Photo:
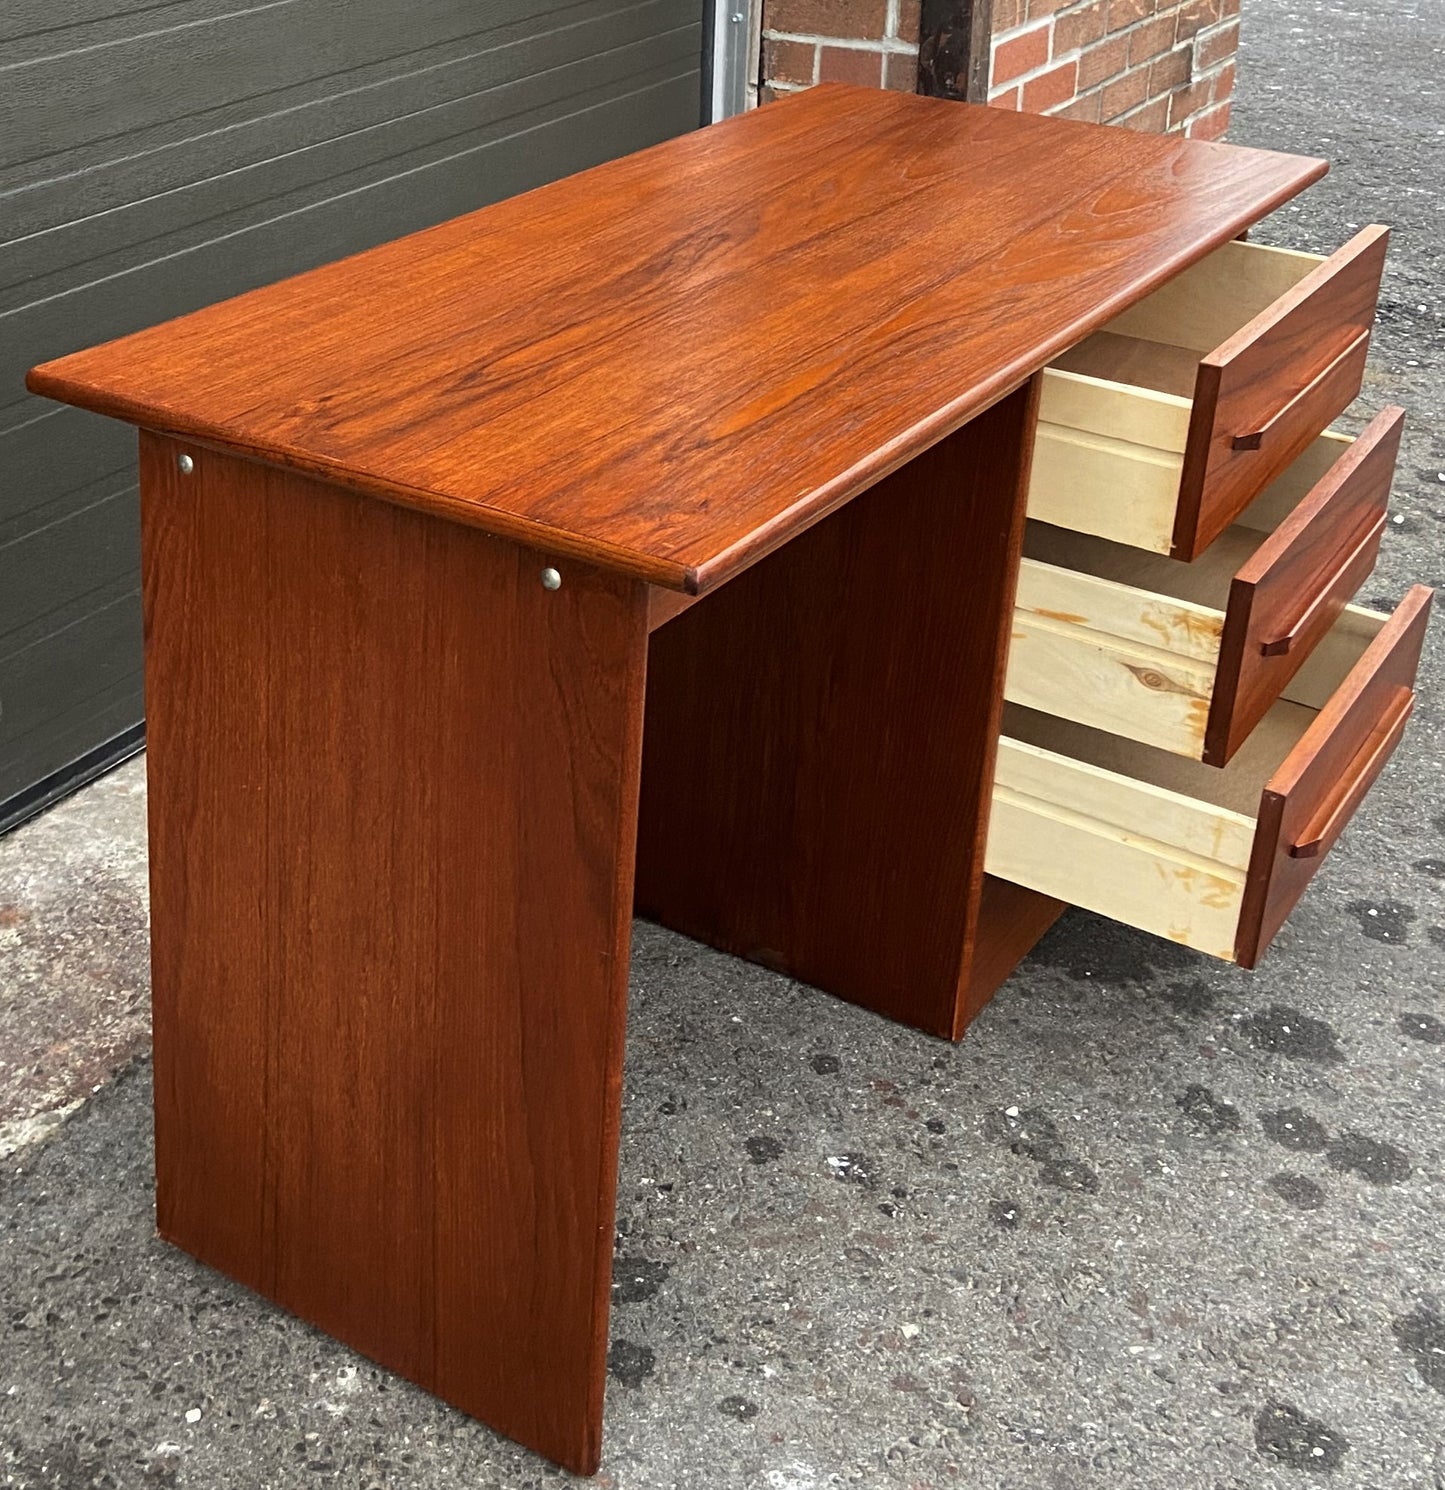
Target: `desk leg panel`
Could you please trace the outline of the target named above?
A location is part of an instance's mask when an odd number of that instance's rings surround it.
[[[916,1027],[953,1038],[1003,973],[975,982],[969,971],[979,940],[983,858],[1035,412],[1035,383],[1011,395],[710,596],[660,622],[651,637],[637,875],[638,913]],[[1003,937],[1017,959],[1027,947],[1012,929]],[[1004,928],[983,927],[986,942]]]
[[[523,1443],[581,1473],[597,1467],[604,1380],[646,642],[644,587],[565,561],[559,591],[542,588],[543,554],[287,472],[196,448],[192,474],[177,470],[178,442],[142,435],[159,1229],[178,1245]]]

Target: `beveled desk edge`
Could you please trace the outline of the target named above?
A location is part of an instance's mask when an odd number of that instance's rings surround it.
[[[668,142],[627,159],[654,193],[675,162],[679,176],[747,151],[768,161],[767,141],[817,116],[823,125],[834,116],[861,112],[885,140],[907,123],[911,129],[927,130],[929,110],[948,110],[950,122],[965,121],[959,137],[971,131],[1003,154],[997,176],[1007,183],[1007,142],[1016,131],[1026,141],[1039,129],[1089,150],[1107,134],[1112,166],[1088,191],[1064,203],[1073,213],[1092,211],[1097,201],[1121,192],[1117,161],[1136,149],[1157,180],[1226,152],[1253,167],[1247,181],[1222,172],[1208,215],[1169,225],[1173,237],[1157,243],[1141,237],[1133,224],[1155,204],[1170,201],[1153,181],[1122,208],[1110,204],[1134,236],[1115,258],[1097,240],[1079,246],[1086,256],[1071,294],[1060,296],[1048,280],[1026,307],[1038,324],[1017,335],[1016,317],[1006,318],[1006,334],[983,320],[991,299],[978,304],[981,345],[966,356],[954,349],[955,367],[945,355],[936,381],[913,366],[921,356],[914,346],[901,350],[896,385],[881,390],[884,412],[868,412],[883,438],[852,441],[835,471],[814,453],[789,453],[791,475],[777,477],[778,493],[760,496],[755,482],[732,493],[723,488],[714,501],[706,476],[770,452],[772,403],[810,394],[788,390],[787,377],[797,370],[785,363],[758,384],[752,402],[762,410],[743,432],[753,445],[720,440],[686,452],[687,461],[672,474],[657,429],[644,430],[628,456],[644,463],[645,488],[650,493],[659,471],[676,476],[675,506],[648,541],[627,542],[608,537],[631,496],[613,497],[614,511],[583,515],[574,523],[545,522],[523,510],[528,496],[517,496],[510,510],[494,499],[459,495],[441,484],[414,482],[405,463],[389,473],[368,467],[365,456],[348,459],[314,448],[347,419],[349,433],[367,415],[354,409],[316,414],[291,439],[260,439],[239,418],[202,417],[196,410],[211,401],[206,388],[187,385],[173,398],[154,393],[133,369],[148,353],[153,369],[163,369],[172,349],[185,352],[190,341],[212,335],[212,327],[248,313],[263,318],[283,286],[331,287],[337,265],[326,266],[87,351],[80,351],[34,368],[26,379],[30,391],[227,452],[327,479],[335,484],[503,536],[548,554],[577,558],[670,590],[701,595],[754,563],[1018,388],[1040,367],[1158,286],[1256,222],[1326,173],[1326,161],[1169,138],[1175,156],[1160,155],[1161,139],[1129,134],[1114,127],[1004,115],[981,107],[830,85]],[[563,193],[606,203],[616,180],[623,188],[633,182],[615,161],[342,261],[357,287],[364,291],[371,281],[354,279],[359,273],[380,276],[400,244],[415,244],[419,254],[432,237],[460,222],[500,222],[519,233],[532,217],[555,211]],[[767,241],[749,239],[720,249],[730,261],[742,259],[731,275],[768,275],[780,263],[796,278],[798,255],[812,250],[813,239],[799,245],[771,226]],[[907,175],[903,187],[890,183],[923,228],[919,237],[935,252],[942,244],[969,242],[966,228],[941,230],[936,219],[947,214],[946,190]],[[980,272],[992,273],[995,260],[974,259],[948,278],[921,284],[903,301],[910,313],[974,287]],[[488,324],[467,329],[449,376],[470,377],[468,369],[484,366],[492,344],[477,338],[493,334]],[[682,314],[693,288],[684,264],[674,286],[657,290],[661,315]],[[679,399],[678,410],[696,423],[724,396],[709,382],[703,398]],[[621,349],[624,366],[640,366],[651,353],[650,341],[640,331]],[[502,496],[526,491],[529,471],[524,467],[498,476]],[[819,229],[832,231],[831,222],[853,229],[869,203],[851,213],[837,210]],[[483,388],[476,393],[475,427],[491,427],[492,413]],[[574,290],[597,263],[585,260],[557,281]],[[827,176],[830,164],[800,183],[817,193],[838,185]],[[938,344],[947,352],[949,332],[966,331],[975,321],[960,320],[956,309]],[[866,396],[854,386],[824,380],[830,397]],[[306,350],[298,341],[289,360],[268,349],[279,368],[302,361]],[[1042,247],[1032,226],[1019,262]],[[804,352],[815,360],[805,371],[816,374],[826,342]],[[531,404],[527,414],[556,421],[555,410]],[[373,411],[380,426],[397,416],[388,404]],[[1001,362],[988,358],[1000,340],[1012,342]],[[589,353],[604,339],[605,327],[579,348]],[[788,500],[787,489],[805,477],[810,485]],[[334,369],[334,382],[347,386],[346,367]],[[953,157],[931,155],[920,160],[925,167]],[[708,500],[698,503],[693,489],[709,486]],[[997,189],[996,178],[982,177],[979,189]],[[850,314],[868,301],[859,287]],[[409,397],[431,385],[408,385],[401,390]],[[577,245],[586,254],[592,239],[584,234]],[[979,296],[994,295],[991,283],[978,287]],[[1207,179],[1197,185],[1201,197],[1210,195]],[[912,409],[926,407],[923,416],[910,418]],[[803,430],[801,439],[816,438],[817,431]],[[515,436],[519,415],[506,427]],[[1110,282],[1096,294],[1094,280]],[[315,377],[333,375],[325,364]],[[729,307],[737,297],[721,299]]]

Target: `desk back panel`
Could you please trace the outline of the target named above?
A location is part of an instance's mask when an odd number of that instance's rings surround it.
[[[1031,382],[775,553],[656,630],[650,640],[637,872],[638,913],[740,956],[774,967],[855,1003],[944,1037],[956,1037],[976,1003],[968,994],[983,885],[983,852],[1035,409]]]

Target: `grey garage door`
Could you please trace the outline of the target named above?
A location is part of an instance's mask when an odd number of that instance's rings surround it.
[[[190,310],[695,127],[701,112],[705,0],[257,0],[5,0],[0,7],[0,830],[140,742],[142,706],[133,431],[28,397],[21,381],[28,365]]]

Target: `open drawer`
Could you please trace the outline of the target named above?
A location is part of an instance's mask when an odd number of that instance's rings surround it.
[[[1234,240],[1182,273],[1056,360],[1044,375],[1029,499],[1031,517],[1191,561],[1354,399],[1360,389],[1389,230],[1370,226],[1329,259]]]
[[[1416,586],[1390,617],[1348,607],[1228,767],[1219,770],[1012,704],[1006,708],[996,767],[986,853],[986,872],[1226,960],[1253,967],[1392,754],[1414,704],[1413,685],[1431,599],[1430,590]]]
[[[1195,563],[1188,565],[1067,529],[1030,521],[1020,569],[1006,682],[1006,699],[1222,767],[1230,759],[1301,667],[1372,570],[1383,531],[1404,412],[1387,408],[1355,441],[1333,431],[1317,438]]]

